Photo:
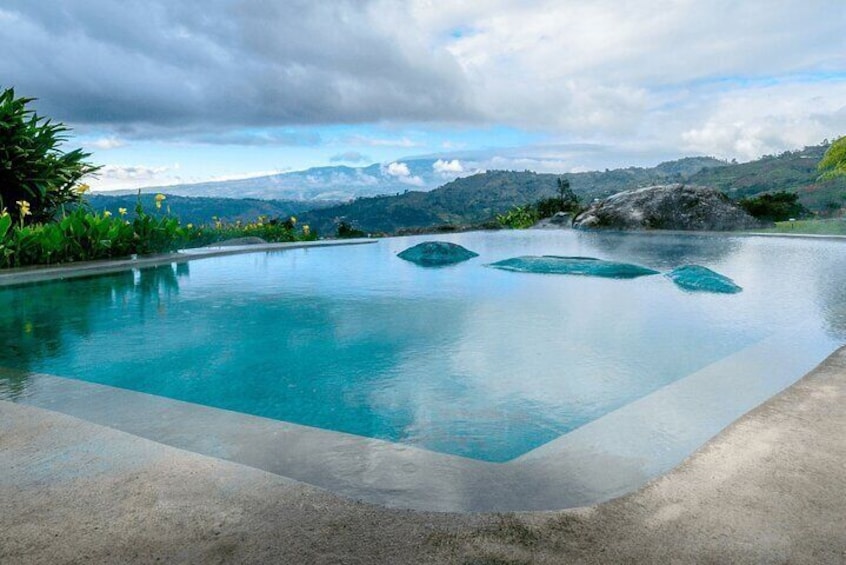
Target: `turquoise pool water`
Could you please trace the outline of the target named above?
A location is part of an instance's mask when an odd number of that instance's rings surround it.
[[[24,376],[0,379],[0,399],[25,399],[32,389],[26,373],[47,373],[299,424],[402,443],[488,462],[506,462],[779,332],[796,331],[796,346],[830,351],[846,341],[846,293],[842,285],[846,256],[842,242],[684,235],[628,235],[551,231],[522,231],[386,239],[372,245],[245,254],[96,277],[0,289],[0,365],[20,370]],[[516,256],[542,254],[585,256],[635,263],[664,272],[682,264],[697,263],[732,277],[745,291],[735,295],[685,293],[662,275],[623,280],[515,273],[486,268],[484,264]],[[396,258],[398,252],[427,238],[458,242],[481,256],[456,266],[427,270]]]

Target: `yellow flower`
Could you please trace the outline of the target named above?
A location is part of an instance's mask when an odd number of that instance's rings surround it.
[[[86,193],[90,190],[90,186],[87,184],[81,184],[76,187],[76,191],[78,195],[82,195]]]
[[[103,217],[106,218],[108,218],[112,216],[112,214],[110,211],[106,210],[103,213]]]
[[[188,228],[186,229],[193,229],[193,225],[192,223],[188,223],[186,227]]]
[[[120,216],[125,216],[127,213],[127,209],[123,207],[119,207],[118,210]]]
[[[297,218],[295,216],[291,216],[290,218],[290,222],[293,224],[296,224],[297,222]]]
[[[25,200],[20,200],[15,202],[18,205],[20,212],[22,218],[28,215],[31,215],[30,208],[30,203]]]
[[[163,194],[160,193],[155,196],[155,205],[157,209],[161,209],[162,205],[162,200],[163,202],[166,198],[167,197]]]
[[[303,225],[302,231],[303,229],[303,234],[306,236],[310,235],[310,226],[306,224],[307,225]]]

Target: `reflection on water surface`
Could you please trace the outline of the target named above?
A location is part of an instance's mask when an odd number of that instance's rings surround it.
[[[294,250],[198,260],[185,264],[0,290],[0,365],[21,371],[0,378],[0,397],[19,398],[30,393],[26,372],[49,373],[297,423],[411,444],[437,451],[491,461],[507,461],[702,368],[780,332],[796,331],[796,345],[826,343],[831,350],[846,341],[843,288],[838,275],[846,270],[846,255],[840,242],[661,234],[632,235],[547,231],[438,235],[480,253],[480,257],[445,269],[423,269],[395,258],[398,252],[426,238],[393,238],[369,246]],[[697,263],[729,276],[745,289],[735,296],[682,293],[663,276],[616,280],[504,272],[484,267],[488,263],[526,254],[588,256],[639,264],[664,272],[682,264]]]

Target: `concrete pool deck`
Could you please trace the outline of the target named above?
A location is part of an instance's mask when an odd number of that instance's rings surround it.
[[[188,452],[48,410],[0,401],[0,563],[196,562],[361,563],[787,563],[846,563],[846,350],[844,346],[797,383],[736,421],[676,468],[629,495],[591,507],[543,513],[469,514],[402,511],[351,501],[310,486],[246,466]]]

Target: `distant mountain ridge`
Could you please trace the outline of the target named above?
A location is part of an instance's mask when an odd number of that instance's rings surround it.
[[[427,228],[445,224],[473,224],[489,220],[515,206],[522,205],[555,195],[557,178],[566,178],[584,204],[630,189],[661,184],[683,183],[715,187],[734,199],[761,193],[783,190],[799,193],[802,204],[817,212],[840,210],[846,203],[846,179],[840,178],[822,183],[817,181],[816,165],[826,150],[826,146],[814,146],[741,164],[731,163],[708,157],[695,157],[666,162],[652,168],[633,167],[613,170],[560,174],[540,174],[531,172],[492,171],[458,179],[429,192],[411,192],[389,197],[361,198],[352,202],[306,213],[301,216],[321,233],[332,233],[338,222],[343,221],[362,231],[392,233],[402,229]]]
[[[228,220],[251,220],[258,216],[279,217],[295,215],[323,235],[333,235],[341,220],[367,232],[394,233],[401,230],[448,225],[458,226],[485,222],[515,206],[527,204],[556,194],[557,178],[567,178],[583,204],[634,188],[660,184],[683,183],[714,187],[736,199],[761,193],[783,190],[799,193],[802,204],[817,212],[836,213],[846,205],[846,179],[841,178],[821,183],[817,181],[816,167],[827,146],[815,146],[738,164],[707,157],[691,157],[665,162],[650,168],[633,167],[611,170],[561,174],[507,171],[491,171],[464,176],[430,190],[426,184],[445,176],[443,169],[451,169],[450,174],[466,175],[458,163],[440,160],[441,172],[436,170],[437,158],[400,160],[391,172],[388,165],[371,165],[367,167],[327,167],[283,175],[225,182],[219,192],[231,195],[227,197],[190,197],[184,195],[208,184],[220,189],[219,183],[147,189],[142,196],[146,209],[152,209],[153,193],[160,191],[169,195],[166,202],[183,222],[205,223],[215,216]],[[133,191],[122,195],[94,194],[88,199],[96,209],[107,209],[116,214],[118,207],[133,209],[138,195]],[[234,198],[241,193],[264,195],[266,182],[278,182],[281,187],[276,193],[299,197],[294,199]],[[416,186],[394,180],[400,175],[423,185]],[[342,191],[343,178],[361,183]],[[391,178],[373,181],[366,179],[377,175]],[[331,179],[330,186],[320,186],[321,179]],[[349,194],[369,194],[351,200]],[[333,194],[344,197],[333,202],[329,197]],[[296,185],[305,178],[306,185]]]
[[[466,173],[458,163],[439,159],[427,158],[401,160],[386,164],[372,164],[366,167],[330,166],[242,179],[142,188],[141,193],[163,193],[189,197],[250,198],[290,201],[345,201],[361,197],[400,193],[410,189],[417,190],[430,190]],[[139,189],[104,192],[105,195],[136,194]]]
[[[692,157],[664,163],[652,168],[633,167],[613,170],[560,174],[508,171],[489,171],[457,179],[429,192],[411,191],[397,195],[357,199],[353,202],[311,211],[302,215],[302,219],[317,229],[319,233],[332,233],[337,222],[344,221],[363,231],[391,233],[404,229],[427,228],[443,224],[473,224],[489,220],[515,206],[522,205],[556,195],[558,178],[568,178],[575,193],[585,202],[598,198],[602,198],[633,187],[670,182],[680,182],[706,167],[727,166],[726,162],[708,157]]]

